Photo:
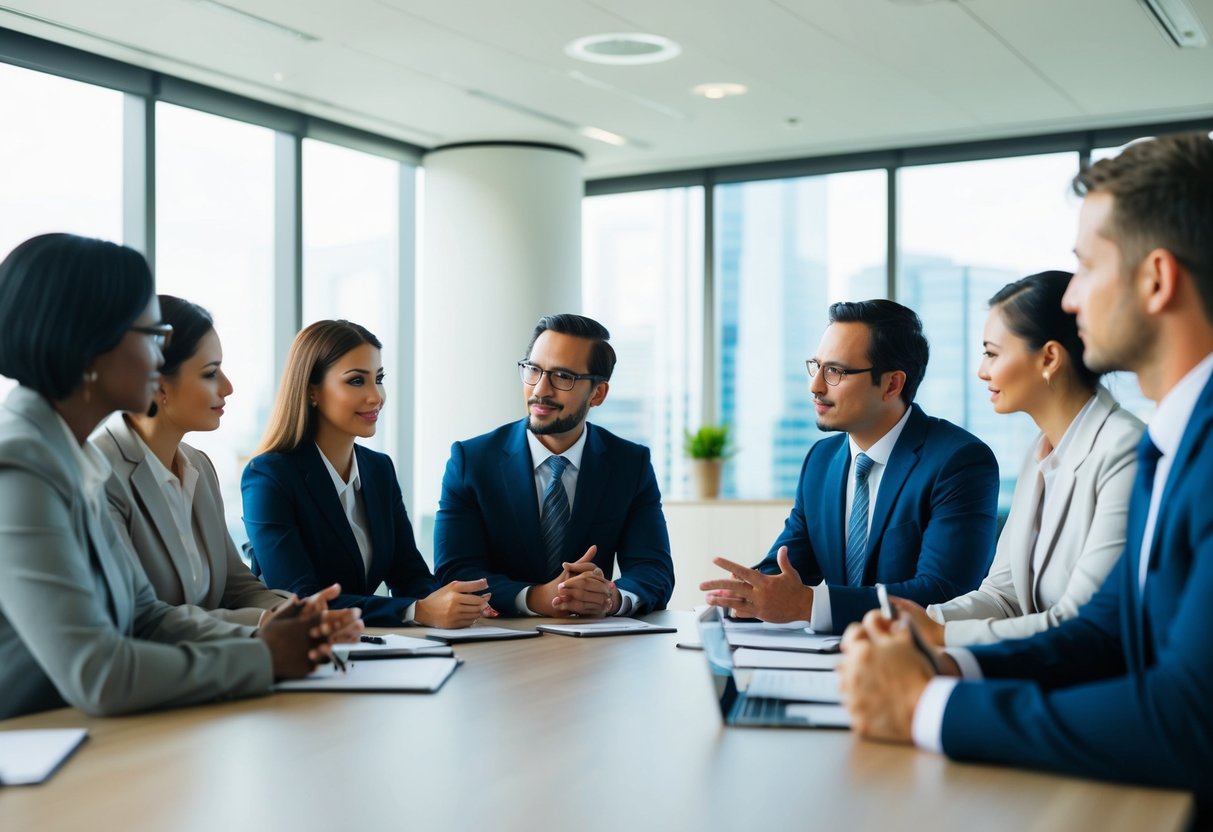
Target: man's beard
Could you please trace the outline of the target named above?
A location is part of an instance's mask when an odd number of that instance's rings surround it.
[[[528,414],[528,430],[537,435],[547,435],[564,433],[574,429],[587,417],[589,406],[588,396],[578,411],[572,414],[559,416],[546,424],[536,424],[532,417]],[[560,406],[551,400],[536,397],[528,400],[528,407],[532,404],[537,404],[545,406]]]

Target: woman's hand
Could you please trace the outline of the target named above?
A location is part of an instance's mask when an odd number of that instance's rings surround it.
[[[928,615],[925,609],[914,602],[907,599],[896,597],[891,597],[890,602],[897,610],[899,614],[911,620],[920,637],[930,646],[941,648],[945,646],[945,638],[944,625],[937,622]]]
[[[488,603],[490,596],[474,594],[486,590],[488,585],[486,578],[473,581],[453,581],[432,593],[427,597],[416,602],[414,609],[414,619],[416,623],[427,626],[446,629],[463,628],[471,625],[481,617],[497,617],[497,613]]]

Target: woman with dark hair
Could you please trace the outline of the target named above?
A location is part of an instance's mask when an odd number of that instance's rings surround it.
[[[342,320],[313,322],[294,338],[264,439],[242,475],[244,521],[253,549],[254,564],[269,586],[304,594],[337,581],[349,591],[333,599],[332,606],[360,606],[367,624],[391,627],[410,622],[449,629],[471,625],[482,615],[496,616],[488,603],[487,580],[453,581],[440,588],[416,546],[391,458],[357,444],[354,439],[373,437],[385,399],[380,341],[364,327]],[[393,597],[374,595],[380,584],[386,584]]]
[[[115,472],[105,485],[111,516],[139,558],[159,598],[171,604],[195,604],[221,619],[254,626],[286,596],[268,590],[240,559],[227,527],[218,479],[209,457],[182,441],[187,432],[217,430],[232,386],[222,368],[222,347],[209,312],[194,304],[174,296],[160,295],[161,320],[173,327],[174,336],[165,349],[158,387],[147,413],[115,413],[91,438]]]
[[[941,646],[960,646],[1026,637],[1073,617],[1101,584],[1123,550],[1130,493],[1136,469],[1136,448],[1145,425],[1121,407],[1099,383],[1100,375],[1085,366],[1075,317],[1061,309],[1061,299],[1072,275],[1058,270],[1031,275],[1007,285],[992,297],[983,336],[983,358],[977,375],[987,383],[996,413],[1026,412],[1041,430],[1021,469],[1010,513],[999,539],[989,574],[976,590],[925,610],[905,599],[893,599],[898,608],[912,616],[925,640]]]
[[[145,412],[160,381],[161,349],[171,340],[172,328],[162,323],[149,266],[137,251],[111,243],[63,234],[47,234],[23,242],[0,265],[0,373],[19,382],[0,409],[0,691],[0,719],[71,704],[98,716],[268,692],[274,679],[305,676],[330,655],[326,639],[333,627],[360,626],[349,613],[332,613],[326,622],[318,612],[292,605],[257,629],[221,621],[193,607],[177,607],[161,602],[113,526],[105,506],[104,483],[110,472],[104,458],[86,441],[90,432],[114,410]]]

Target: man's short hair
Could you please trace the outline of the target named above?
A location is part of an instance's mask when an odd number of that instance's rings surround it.
[[[1131,144],[1116,157],[1102,160],[1079,173],[1073,180],[1074,191],[1080,196],[1103,192],[1113,197],[1111,214],[1102,233],[1118,245],[1126,274],[1130,274],[1150,251],[1159,248],[1167,249],[1193,277],[1206,317],[1213,322],[1213,149],[1213,141],[1208,133],[1195,131],[1164,136]]]
[[[610,333],[602,324],[590,318],[570,313],[542,317],[535,326],[525,354],[529,358],[535,342],[543,332],[549,330],[562,334],[592,340],[592,345],[589,361],[588,372],[605,380],[610,380],[616,361],[616,354],[609,342]]]
[[[919,316],[909,308],[888,299],[874,299],[864,301],[835,303],[829,307],[829,323],[863,323],[869,328],[868,362],[875,368],[871,374],[873,385],[880,385],[880,373],[898,370],[904,372],[906,377],[900,396],[907,407],[911,404],[925,374],[929,356],[929,346],[924,334]]]

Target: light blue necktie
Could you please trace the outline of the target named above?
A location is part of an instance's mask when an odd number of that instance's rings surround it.
[[[868,478],[873,462],[866,454],[860,453],[855,457],[855,487],[850,520],[848,525],[846,555],[847,583],[854,586],[862,586],[868,538],[869,497]]]
[[[562,476],[570,461],[562,456],[552,455],[545,462],[552,477],[544,494],[541,518],[541,530],[550,568],[553,574],[558,573],[561,569],[564,538],[570,514],[570,509],[566,490],[563,485]]]

